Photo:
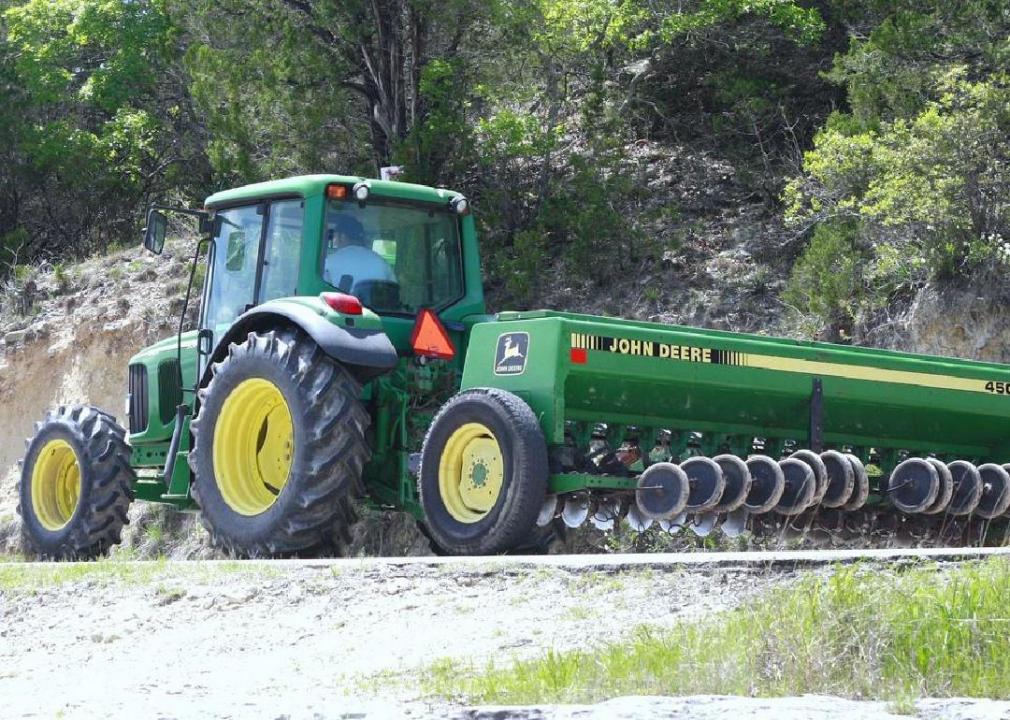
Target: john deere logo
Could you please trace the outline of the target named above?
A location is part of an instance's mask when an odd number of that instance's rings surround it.
[[[529,346],[529,335],[525,332],[514,332],[501,335],[498,340],[495,360],[494,373],[498,375],[517,375],[524,372],[526,364]]]

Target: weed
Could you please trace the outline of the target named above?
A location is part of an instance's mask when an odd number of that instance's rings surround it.
[[[566,614],[567,618],[571,620],[580,621],[587,620],[597,613],[592,610],[580,605],[575,605],[570,608]]]
[[[69,290],[71,283],[71,279],[66,266],[64,263],[56,263],[53,267],[53,276],[56,286],[57,292],[61,294],[65,293]]]

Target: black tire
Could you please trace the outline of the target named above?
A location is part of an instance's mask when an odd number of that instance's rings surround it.
[[[349,530],[356,517],[350,501],[363,492],[362,470],[371,453],[364,433],[371,419],[360,400],[361,386],[345,368],[331,359],[311,339],[296,329],[249,334],[244,342],[230,345],[227,357],[213,366],[211,380],[200,393],[200,410],[192,425],[194,444],[189,463],[194,472],[193,495],[201,509],[201,519],[214,545],[236,556],[259,557],[338,553],[350,538]],[[215,469],[213,440],[226,398],[244,381],[259,379],[268,381],[280,392],[290,411],[293,446],[288,474],[272,505],[255,514],[241,514],[225,500]]]
[[[120,542],[122,528],[128,523],[127,514],[133,495],[136,478],[130,463],[131,451],[126,441],[126,431],[117,424],[114,417],[94,407],[78,405],[51,410],[42,422],[36,424],[34,437],[28,441],[20,479],[18,512],[22,519],[23,540],[28,551],[41,557],[56,560],[79,560],[99,557]],[[50,520],[48,529],[33,500],[32,489],[33,477],[43,451],[54,454],[56,447],[76,466],[80,479],[77,499],[70,513],[51,507],[42,513],[52,518],[54,512],[66,523],[61,527]],[[38,482],[45,482],[40,475]]]
[[[556,543],[562,543],[566,541],[568,534],[568,529],[560,519],[554,519],[549,525],[542,527],[534,525],[529,538],[510,550],[504,552],[501,554],[512,556],[533,556],[550,554],[551,547]],[[431,552],[437,556],[446,556],[450,555],[436,543],[424,522],[418,521],[417,525],[420,532],[426,539]]]
[[[529,546],[541,548],[548,533],[538,534],[535,523],[547,492],[548,464],[546,441],[535,416],[527,404],[513,394],[495,388],[476,388],[459,393],[443,406],[431,424],[423,445],[419,483],[419,492],[427,533],[440,552],[452,555],[488,555],[505,553]],[[441,458],[451,437],[463,426],[477,422],[491,431],[500,449],[503,469],[501,486],[493,505],[478,519],[464,523],[452,515],[440,491],[439,475]]]

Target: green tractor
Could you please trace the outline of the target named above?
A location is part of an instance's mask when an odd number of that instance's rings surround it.
[[[452,554],[488,554],[541,549],[555,528],[591,521],[604,529],[621,520],[640,530],[652,524],[738,534],[759,514],[848,513],[870,506],[943,524],[1002,518],[1010,506],[1010,476],[1001,462],[1009,459],[1010,368],[1000,365],[547,311],[486,313],[475,224],[466,197],[443,189],[356,177],[314,175],[258,184],[212,195],[200,211],[153,207],[149,213],[144,246],[161,253],[170,210],[197,216],[201,232],[189,288],[201,261],[207,266],[198,331],[180,332],[130,359],[126,429],[109,414],[90,406],[57,407],[38,425],[23,460],[19,507],[28,546],[41,556],[62,559],[96,557],[118,542],[134,498],[198,511],[215,545],[237,556],[277,556],[338,552],[348,541],[357,499],[414,514],[437,551]]]

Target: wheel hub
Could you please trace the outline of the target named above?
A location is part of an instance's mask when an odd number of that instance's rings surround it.
[[[225,399],[215,427],[213,453],[215,478],[222,497],[231,509],[240,514],[250,516],[261,514],[273,506],[288,481],[294,453],[294,433],[291,413],[279,388],[270,381],[261,377],[242,381]]]
[[[56,439],[45,444],[39,453],[32,472],[31,491],[34,514],[45,529],[54,532],[60,530],[67,525],[75,513],[80,500],[81,482],[81,474],[80,465],[73,447],[66,440]]]
[[[459,522],[470,523],[479,521],[496,505],[504,480],[504,464],[500,446],[492,431],[481,423],[467,423],[454,431],[447,442],[439,467],[439,487],[443,502],[450,515]]]

